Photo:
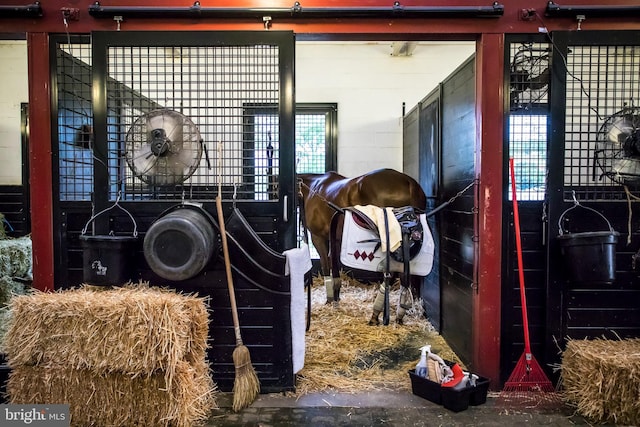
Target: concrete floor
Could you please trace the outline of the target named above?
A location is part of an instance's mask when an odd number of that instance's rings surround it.
[[[231,410],[232,393],[221,393],[218,400],[219,409],[215,410],[207,425],[220,427],[235,426],[257,427],[278,426],[346,426],[388,427],[429,426],[559,426],[592,425],[585,419],[575,414],[572,409],[556,402],[549,405],[540,404],[533,407],[529,404],[509,402],[499,393],[489,393],[486,403],[458,412],[453,412],[441,406],[407,392],[374,392],[358,394],[338,393],[315,393],[297,397],[289,397],[282,394],[269,394],[261,395],[248,407],[237,413]]]

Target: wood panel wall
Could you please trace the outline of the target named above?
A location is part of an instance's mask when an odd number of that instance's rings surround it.
[[[472,299],[475,286],[474,281],[474,198],[472,192],[467,192],[438,213],[440,253],[439,271],[440,275],[442,320],[441,333],[456,353],[468,364],[472,358]],[[440,193],[440,201],[448,200],[473,181],[475,174],[476,121],[475,102],[475,56],[472,56],[442,83],[442,132],[441,161],[442,177]]]

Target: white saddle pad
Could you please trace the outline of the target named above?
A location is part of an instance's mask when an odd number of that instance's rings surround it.
[[[381,249],[379,244],[376,240],[380,238],[377,233],[358,224],[353,218],[352,212],[345,210],[345,214],[340,259],[343,266],[369,271],[384,272],[386,263],[386,255]],[[425,214],[419,214],[423,229],[423,241],[419,252],[409,263],[410,275],[425,276],[429,274],[432,268],[434,251],[434,242],[427,223]],[[404,268],[403,264],[390,257],[390,271],[403,273]]]

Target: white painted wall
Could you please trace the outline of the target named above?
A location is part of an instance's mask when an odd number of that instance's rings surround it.
[[[377,168],[388,167],[402,170],[402,103],[406,102],[406,113],[412,108],[475,51],[475,42],[438,42],[420,43],[410,57],[392,57],[390,42],[366,43],[298,42],[296,46],[296,102],[338,102],[338,171],[346,176],[355,176]]]
[[[20,126],[21,114],[20,104],[28,101],[27,56],[27,50],[26,41],[6,41],[0,40],[0,185],[22,185],[22,163]]]
[[[392,57],[390,42],[298,42],[296,46],[296,102],[338,102],[338,171],[347,176],[355,176],[380,167],[402,168],[402,103],[405,102],[407,112],[475,51],[474,42],[438,42],[420,43],[410,57]],[[21,184],[20,103],[28,101],[26,41],[0,41],[0,185]]]

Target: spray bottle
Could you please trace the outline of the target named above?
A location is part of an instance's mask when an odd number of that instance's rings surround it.
[[[428,367],[427,364],[427,353],[431,353],[430,352],[431,345],[426,345],[420,348],[421,352],[421,357],[415,368],[415,374],[422,378],[427,378]]]

